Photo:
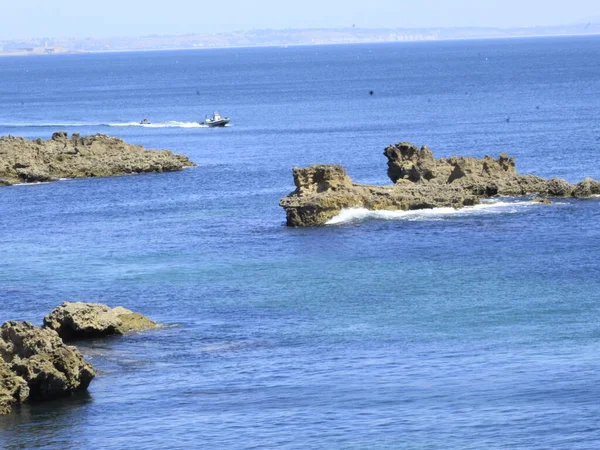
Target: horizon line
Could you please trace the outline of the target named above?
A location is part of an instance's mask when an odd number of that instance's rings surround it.
[[[600,20],[594,20],[585,22],[577,22],[570,24],[544,25],[514,26],[506,26],[502,27],[494,26],[480,26],[476,25],[462,26],[436,26],[414,27],[359,27],[355,26],[329,27],[287,28],[259,28],[235,29],[227,31],[211,32],[171,33],[160,34],[154,33],[135,35],[115,35],[100,37],[95,37],[90,35],[81,37],[63,35],[45,36],[33,36],[18,38],[1,38],[0,42],[13,41],[22,41],[48,39],[94,39],[98,40],[111,39],[137,39],[151,37],[173,37],[225,35],[235,33],[240,33],[262,31],[294,31],[298,32],[305,31],[333,31],[340,30],[349,31],[354,30],[375,31],[398,30],[416,31],[435,30],[495,30],[499,31],[522,30],[526,30],[540,28],[559,28],[566,27],[571,28],[582,27],[585,29],[591,26],[600,25]]]

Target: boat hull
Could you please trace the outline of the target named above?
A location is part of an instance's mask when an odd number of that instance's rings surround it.
[[[227,125],[230,121],[230,119],[219,119],[221,120],[212,121],[208,121],[204,122],[204,125],[206,125],[209,127],[223,127]]]

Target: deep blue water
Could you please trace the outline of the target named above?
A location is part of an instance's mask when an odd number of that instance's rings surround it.
[[[167,148],[187,155],[199,166],[176,173],[65,181],[0,189],[0,320],[28,320],[40,325],[43,316],[64,300],[95,301],[137,310],[170,327],[164,329],[94,342],[80,348],[99,371],[87,394],[47,404],[24,406],[0,420],[0,448],[40,448],[217,448],[590,449],[600,447],[600,200],[558,200],[548,207],[521,199],[503,199],[499,205],[455,212],[446,210],[404,214],[356,215],[338,224],[308,229],[288,229],[278,199],[293,190],[291,167],[316,163],[342,163],[357,182],[387,184],[384,147],[400,140],[429,145],[437,156],[511,153],[520,172],[578,180],[588,175],[600,180],[600,37],[223,50],[0,58],[0,134],[47,138],[55,131],[111,134],[149,148]],[[233,119],[226,129],[199,128],[194,124],[216,108]],[[154,122],[150,127],[133,126],[145,116]]]

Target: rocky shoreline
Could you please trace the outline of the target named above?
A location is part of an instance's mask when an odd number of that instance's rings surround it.
[[[366,208],[372,210],[411,210],[441,207],[459,208],[478,204],[481,199],[497,196],[518,196],[535,194],[546,203],[546,197],[569,197],[584,198],[600,194],[600,182],[587,178],[575,185],[559,178],[546,179],[532,175],[518,175],[514,158],[503,153],[497,160],[489,156],[480,159],[469,157],[454,157],[437,159],[426,145],[420,148],[410,143],[403,142],[386,147],[384,154],[388,160],[388,176],[394,184],[389,186],[376,186],[356,184],[349,178],[343,166],[324,164],[292,169],[296,190],[279,201],[286,213],[287,226],[310,226],[323,225],[346,208]]]
[[[68,396],[75,392],[87,389],[96,374],[93,367],[74,346],[66,345],[65,341],[125,334],[129,332],[157,328],[161,326],[142,315],[121,307],[111,308],[103,304],[65,302],[44,318],[44,325],[40,328],[28,322],[9,321],[0,326],[0,415],[9,414],[14,404],[47,400]]]
[[[178,171],[195,164],[186,157],[167,150],[148,150],[138,145],[129,144],[120,139],[101,134],[82,136],[75,132],[70,138],[66,132],[60,131],[54,133],[50,139],[46,140],[41,139],[29,140],[22,137],[4,136],[0,138],[0,186],[16,184],[55,181],[62,178],[100,177],[142,173]]]

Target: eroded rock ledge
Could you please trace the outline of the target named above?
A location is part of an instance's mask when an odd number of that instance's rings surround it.
[[[75,347],[65,345],[56,332],[50,329],[37,327],[28,322],[19,322],[9,321],[0,326],[0,415],[10,412],[12,405],[29,401],[47,400],[69,395],[73,392],[86,389],[96,374],[92,367]]]
[[[587,197],[600,194],[600,182],[587,178],[575,186],[560,178],[545,179],[531,175],[518,175],[514,159],[504,153],[497,159],[487,156],[481,159],[469,157],[456,157],[435,159],[430,149],[426,146],[419,148],[409,143],[403,142],[388,147],[383,151],[388,160],[388,175],[394,184],[389,186],[375,186],[355,184],[347,175],[345,169],[338,165],[314,165],[303,168],[294,168],[293,173],[296,190],[281,200],[280,205],[286,210],[287,226],[311,226],[324,224],[345,208],[361,207],[373,210],[409,210],[442,207],[458,208],[478,204],[480,199],[499,195],[514,196],[532,194],[537,194],[542,197]]]
[[[45,140],[40,139],[30,140],[20,137],[6,136],[0,137],[0,186],[21,183],[46,182],[64,178],[98,177],[153,172],[165,172],[181,170],[185,167],[195,165],[187,157],[173,153],[167,150],[147,150],[140,146],[129,144],[120,139],[101,134],[81,137],[77,132],[69,138],[65,131],[53,133],[51,139]]]
[[[122,335],[132,331],[136,331],[157,328],[161,325],[140,314],[122,307],[111,308],[104,304],[75,302],[64,302],[44,318],[44,327],[54,330],[64,340],[71,340],[103,337],[113,335]]]

